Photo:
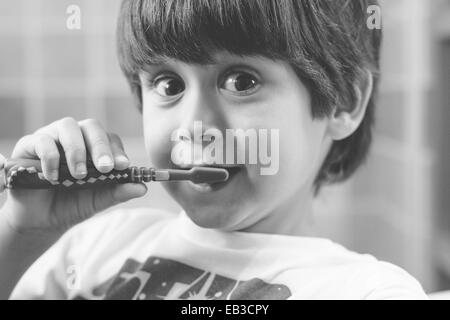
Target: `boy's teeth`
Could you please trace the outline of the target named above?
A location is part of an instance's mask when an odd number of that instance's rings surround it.
[[[199,191],[203,191],[203,192],[212,190],[212,186],[210,184],[206,183],[198,183],[198,184],[191,182],[189,182],[193,188]]]

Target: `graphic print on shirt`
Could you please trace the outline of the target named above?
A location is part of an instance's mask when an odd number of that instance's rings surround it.
[[[94,289],[91,297],[77,297],[83,299],[121,299],[152,300],[242,300],[255,299],[284,300],[291,296],[291,292],[287,286],[279,284],[270,284],[260,279],[256,278],[244,281],[232,279],[173,260],[156,257],[151,257],[144,263],[140,263],[132,259],[127,260],[117,275],[105,284]]]

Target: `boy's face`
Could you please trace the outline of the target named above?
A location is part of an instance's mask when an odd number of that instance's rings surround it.
[[[296,223],[301,216],[302,202],[311,196],[313,182],[330,144],[326,136],[326,120],[312,119],[310,97],[305,87],[288,64],[262,57],[239,56],[222,52],[214,55],[216,63],[205,65],[184,63],[177,60],[167,59],[161,64],[148,66],[140,75],[142,88],[144,132],[147,149],[155,166],[161,168],[191,167],[216,161],[214,166],[231,168],[228,182],[210,185],[196,185],[190,182],[171,182],[164,185],[173,198],[179,203],[194,222],[203,227],[258,232],[277,233],[287,225]],[[218,153],[205,152],[200,156],[191,150],[200,146],[203,151],[215,141],[208,135],[212,132],[223,133],[223,162],[217,163],[218,158],[210,159]],[[258,144],[250,143],[244,144],[231,140],[233,151],[226,147],[228,142],[226,131],[236,133],[235,129],[241,129],[257,138]],[[226,155],[232,151],[236,154],[244,149],[247,156],[244,165],[237,158],[232,165],[226,161]],[[204,140],[199,143],[198,126],[200,122]],[[184,132],[184,138],[175,140],[177,132]],[[185,161],[179,165],[180,156]],[[253,153],[253,162],[250,158],[249,153]],[[267,135],[267,142],[262,138]]]

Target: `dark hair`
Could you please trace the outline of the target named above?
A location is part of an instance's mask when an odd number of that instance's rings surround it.
[[[233,54],[264,56],[273,59],[281,59],[289,63],[310,92],[313,118],[329,116],[334,110],[354,105],[355,95],[354,85],[365,76],[365,69],[370,70],[373,76],[374,88],[362,123],[350,137],[333,143],[315,180],[316,192],[322,184],[346,180],[365,159],[371,142],[374,113],[374,101],[379,75],[379,53],[382,35],[381,30],[368,28],[366,22],[369,17],[366,11],[370,5],[378,5],[376,0],[190,0],[124,0],[121,6],[118,23],[117,36],[119,62],[140,108],[142,103],[139,73],[145,64],[158,62],[162,58],[173,58],[190,63],[207,63],[212,61],[212,49],[225,50]]]

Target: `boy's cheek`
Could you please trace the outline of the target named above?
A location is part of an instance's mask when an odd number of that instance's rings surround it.
[[[170,154],[172,146],[170,139],[170,134],[167,134],[164,129],[157,126],[158,127],[144,128],[144,135],[146,150],[150,158],[153,165],[157,167],[166,167],[170,165]]]

